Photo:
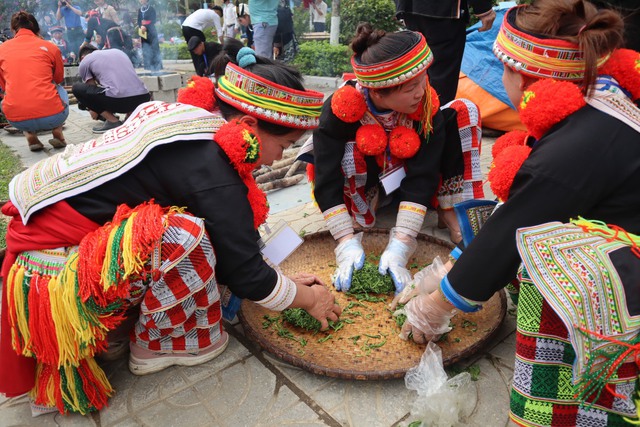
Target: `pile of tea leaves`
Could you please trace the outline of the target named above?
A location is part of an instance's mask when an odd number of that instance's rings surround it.
[[[387,294],[392,292],[396,289],[390,275],[381,275],[378,270],[378,266],[366,260],[363,267],[359,270],[354,271],[352,276],[351,287],[347,293],[356,295],[373,293],[376,294]]]
[[[301,308],[293,308],[289,309],[282,310],[282,319],[292,325],[299,327],[303,329],[316,332],[321,330],[321,323],[316,319],[310,315],[307,311]]]
[[[321,328],[321,323],[307,312],[307,311],[301,308],[294,308],[283,310],[281,314],[282,320],[294,326],[313,332],[320,332]],[[354,320],[346,318],[342,318],[336,322],[329,320],[328,323],[330,329],[336,332],[343,328],[345,324],[349,324],[354,323]]]

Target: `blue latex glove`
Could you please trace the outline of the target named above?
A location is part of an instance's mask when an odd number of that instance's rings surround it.
[[[333,280],[336,290],[345,292],[350,289],[353,271],[361,269],[363,267],[365,259],[365,254],[361,244],[362,238],[362,233],[359,233],[352,238],[341,242],[335,249],[336,258],[338,266],[333,276]]]
[[[414,237],[398,232],[396,228],[392,228],[390,234],[389,242],[380,259],[379,266],[379,273],[383,275],[389,273],[394,283],[397,295],[403,289],[412,279],[411,275],[406,266],[410,258],[416,250],[417,243]]]

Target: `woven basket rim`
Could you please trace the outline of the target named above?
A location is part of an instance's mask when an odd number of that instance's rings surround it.
[[[345,355],[345,348],[352,348],[348,345],[346,332],[342,338],[322,344],[316,344],[317,338],[322,336],[302,331],[294,327],[287,328],[294,331],[296,336],[307,338],[308,344],[302,350],[297,343],[278,336],[274,331],[262,327],[264,314],[272,316],[278,313],[265,309],[250,301],[244,300],[238,315],[246,336],[266,351],[282,361],[316,374],[345,379],[372,380],[402,378],[410,368],[418,364],[425,346],[403,341],[392,335],[386,338],[388,346],[384,351],[380,349],[376,359],[370,363],[364,358],[358,359]],[[472,337],[464,337],[460,344],[454,343],[439,344],[443,350],[443,364],[448,366],[474,354],[496,334],[506,314],[507,302],[504,292],[497,292],[485,305],[488,311],[482,310],[476,313],[461,313],[455,317],[461,323],[477,324],[477,330]],[[320,232],[304,236],[304,243],[290,258],[294,258],[307,243],[320,243],[326,246],[336,246],[329,232]],[[437,250],[448,252],[454,245],[431,236],[420,234],[417,240],[440,246]],[[366,252],[367,237],[379,239],[388,237],[388,230],[380,229],[368,229],[363,240]],[[385,307],[370,305],[377,310],[373,322],[380,321]],[[380,330],[387,332],[388,319],[384,319],[387,323],[377,325]],[[336,361],[346,359],[344,366],[335,366]],[[339,298],[345,298],[344,294],[338,293],[331,289]],[[455,329],[451,333],[461,334],[465,331]],[[299,354],[307,349],[311,353]],[[383,362],[379,357],[387,357]],[[283,269],[287,273],[284,262]],[[461,348],[454,351],[457,346]]]

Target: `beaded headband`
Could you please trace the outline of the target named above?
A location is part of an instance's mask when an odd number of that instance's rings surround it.
[[[579,81],[584,78],[585,64],[582,52],[577,44],[564,40],[556,39],[527,33],[517,28],[515,22],[518,11],[529,6],[521,5],[509,9],[506,13],[501,27],[493,46],[493,52],[503,63],[519,73],[539,78],[552,78],[560,80]],[[598,60],[598,68],[610,57],[606,55]]]
[[[386,62],[368,65],[360,64],[360,58],[354,54],[351,59],[352,68],[357,79],[361,86],[369,88],[386,88],[400,85],[411,79],[429,67],[433,60],[433,55],[423,35],[422,34],[413,32],[416,37],[416,44],[407,51],[403,53],[399,56]]]
[[[226,67],[224,76],[219,79],[216,93],[221,100],[248,114],[270,122],[292,128],[305,129],[312,129],[318,126],[324,95],[319,92],[307,90],[302,91],[279,85],[258,76],[230,62]]]

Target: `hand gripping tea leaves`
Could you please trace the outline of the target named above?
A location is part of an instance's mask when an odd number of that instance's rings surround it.
[[[381,275],[378,270],[378,266],[368,261],[366,261],[361,269],[353,272],[351,287],[348,293],[353,294],[373,293],[382,294],[387,294],[393,292],[395,289],[392,279],[389,275]]]

